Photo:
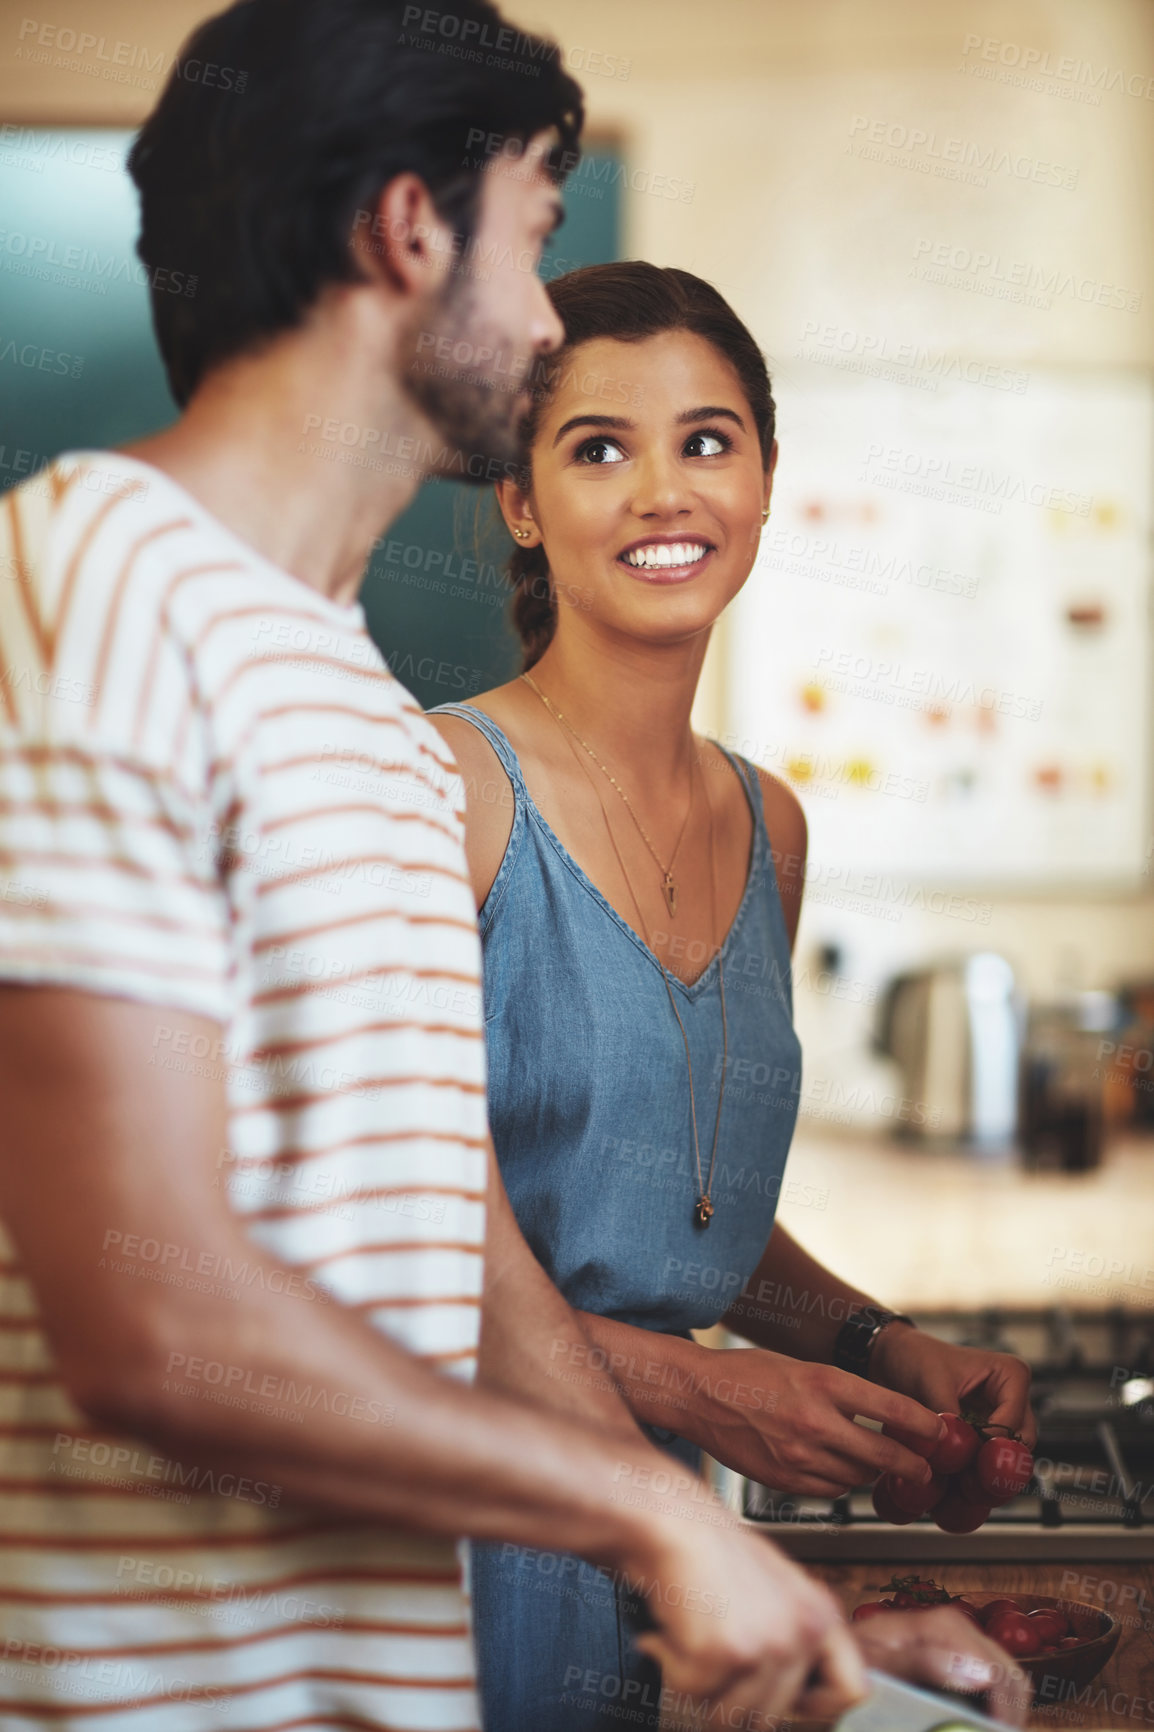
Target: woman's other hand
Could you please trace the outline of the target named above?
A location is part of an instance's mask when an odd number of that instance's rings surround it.
[[[1030,1450],[1036,1442],[1036,1424],[1029,1400],[1030,1366],[1013,1355],[980,1348],[953,1345],[896,1321],[879,1334],[870,1362],[871,1376],[890,1390],[900,1392],[936,1412],[961,1413],[964,1409],[981,1414],[985,1422],[1019,1435]]]

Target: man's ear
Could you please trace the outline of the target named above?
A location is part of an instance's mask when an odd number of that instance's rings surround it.
[[[382,188],[374,208],[356,211],[350,242],[358,265],[373,280],[384,280],[401,293],[426,294],[436,290],[452,269],[454,236],[451,227],[438,215],[426,183],[417,175],[409,172],[396,175]]]
[[[540,531],[535,521],[531,502],[528,493],[513,480],[503,480],[494,486],[498,505],[507,527],[520,547],[529,547],[539,544],[541,539]]]

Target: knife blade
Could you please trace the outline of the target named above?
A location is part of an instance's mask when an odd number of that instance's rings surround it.
[[[996,1721],[970,1708],[960,1701],[940,1696],[880,1672],[869,1670],[866,1675],[870,1686],[869,1695],[849,1710],[836,1723],[835,1732],[1012,1732],[1005,1722]]]

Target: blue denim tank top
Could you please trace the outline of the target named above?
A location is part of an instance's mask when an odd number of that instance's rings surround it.
[[[677,1334],[714,1325],[740,1293],[770,1235],[800,1097],[800,1045],[792,1023],[790,955],[757,774],[745,760],[725,754],[740,776],[753,813],[753,845],[744,896],[721,949],[729,1034],[727,1075],[711,1194],[715,1213],[705,1229],[693,1221],[698,1192],[685,1047],[656,956],[611,906],[556,837],[528,794],[517,756],[497,724],[475,707],[449,703],[432,712],[462,717],[487,736],[513,786],[514,816],[506,854],[480,913],[491,1131],[510,1202],[531,1249],[572,1306],[637,1326]],[[707,1175],[724,1060],[718,956],[691,986],[668,976],[690,1047],[703,1177]]]

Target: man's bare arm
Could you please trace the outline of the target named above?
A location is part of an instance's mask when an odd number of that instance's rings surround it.
[[[212,1045],[220,1027],[204,1018],[69,989],[0,985],[0,1090],[5,1122],[0,1157],[0,1215],[37,1298],[63,1385],[93,1421],[146,1439],[171,1455],[278,1483],[295,1502],[428,1534],[494,1539],[579,1554],[642,1583],[659,1629],[648,1638],[678,1688],[740,1711],[784,1713],[803,1696],[810,1668],[823,1666],[843,1704],[860,1688],[860,1673],[831,1598],[767,1542],[740,1533],[722,1510],[703,1508],[688,1489],[668,1489],[669,1463],[638,1432],[626,1437],[489,1389],[463,1386],[428,1369],[344,1306],[276,1291],[285,1273],[255,1246],[213,1179],[216,1153],[227,1145],[226,1099],[222,1082],[148,1065],[161,1020],[178,1036]],[[230,1298],[225,1290],[135,1281],[115,1269],[103,1246],[109,1231],[186,1246],[264,1273]],[[260,1410],[199,1399],[182,1369],[197,1358],[235,1369],[249,1390],[310,1383],[319,1397],[294,1425]]]
[[[71,990],[6,986],[0,990],[0,1092],[7,1121],[0,1167],[0,1212],[35,1292],[65,1386],[89,1416],[163,1445],[261,1463],[262,1473],[302,1499],[431,1532],[543,1540],[613,1553],[628,1544],[629,1520],[609,1499],[621,1447],[571,1420],[564,1426],[524,1403],[439,1376],[314,1286],[312,1298],[277,1292],[285,1272],[249,1238],[217,1178],[216,1154],[228,1145],[224,1089],[218,1081],[148,1065],[160,1021],[211,1042],[221,1031],[208,1020]],[[220,1283],[173,1285],[132,1279],[104,1243],[113,1235],[189,1247],[218,1267],[227,1260],[265,1273],[230,1296]],[[199,1397],[184,1370],[197,1359],[233,1368],[249,1390],[307,1384],[326,1395],[291,1425],[261,1413],[259,1401],[233,1407]],[[344,1409],[383,1419],[340,1417]]]

